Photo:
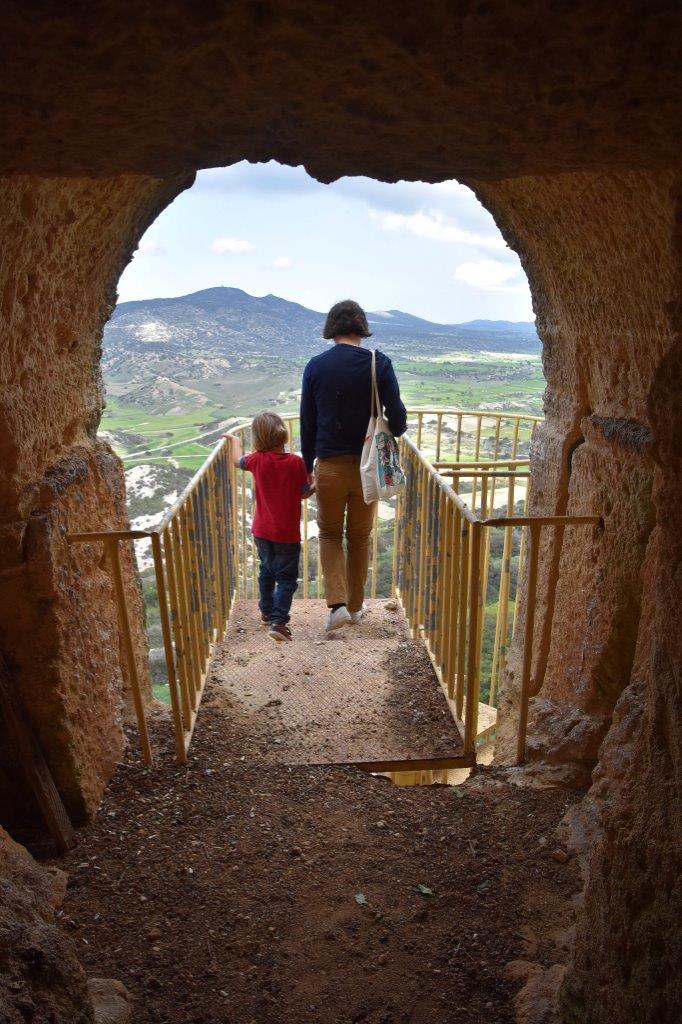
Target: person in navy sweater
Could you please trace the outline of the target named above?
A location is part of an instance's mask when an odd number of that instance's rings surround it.
[[[288,432],[285,422],[276,413],[262,412],[252,422],[253,453],[243,455],[239,438],[234,435],[224,434],[231,446],[234,465],[253,474],[255,489],[255,512],[252,529],[259,558],[259,607],[263,624],[267,626],[269,635],[277,641],[291,641],[292,635],[288,625],[293,596],[298,585],[301,538],[300,530],[301,500],[313,493],[304,463],[300,456],[286,451]]]
[[[323,336],[334,341],[334,346],[308,361],[303,375],[300,416],[302,454],[311,484],[313,469],[317,499],[320,553],[328,613],[327,632],[361,621],[365,614],[364,593],[369,562],[369,541],[377,503],[367,505],[364,500],[360,474],[360,460],[371,412],[371,353],[361,347],[363,338],[371,336],[366,315],[356,301],[345,300],[333,306],[326,319]],[[385,354],[376,351],[376,366],[379,394],[392,433],[396,436],[403,434],[407,426],[406,412],[391,361]],[[343,548],[344,524],[348,552]]]

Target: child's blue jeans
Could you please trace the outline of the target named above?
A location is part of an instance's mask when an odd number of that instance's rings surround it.
[[[260,562],[259,573],[259,607],[262,614],[270,619],[271,623],[288,624],[293,597],[298,585],[298,578],[301,543],[280,543],[261,538],[254,537]]]

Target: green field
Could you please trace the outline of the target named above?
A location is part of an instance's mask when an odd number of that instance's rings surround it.
[[[201,465],[220,435],[220,427],[233,418],[250,417],[263,408],[274,409],[282,413],[296,413],[298,405],[297,392],[303,365],[268,364],[264,359],[261,364],[234,372],[229,378],[198,381],[183,381],[183,385],[204,396],[204,404],[180,412],[127,404],[125,386],[118,383],[110,388],[101,430],[109,433],[118,452],[124,457],[127,468],[139,464],[165,464],[171,460],[193,471]],[[527,356],[518,357],[451,354],[433,358],[398,359],[395,364],[405,404],[412,407],[503,408],[513,412],[541,415],[545,383],[539,357]]]
[[[398,360],[394,364],[405,403],[409,406],[456,407],[469,409],[488,408],[503,408],[507,411],[542,415],[542,395],[546,385],[539,356],[524,356],[514,359],[501,354],[479,355],[460,354],[456,360],[452,354],[427,360],[420,358]]]
[[[173,414],[154,412],[126,405],[121,398],[108,397],[106,410],[99,430],[112,435],[112,443],[125,462],[126,469],[140,463],[164,465],[173,460],[191,470],[196,470],[204,461],[220,435],[218,428],[221,422],[228,417],[210,403],[187,413]],[[210,430],[211,436],[205,436]]]

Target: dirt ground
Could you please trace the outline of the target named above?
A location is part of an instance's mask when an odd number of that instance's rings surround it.
[[[179,768],[165,752],[152,770],[139,766],[134,746],[117,773],[95,824],[81,834],[76,850],[55,862],[71,873],[61,921],[75,938],[88,975],[119,978],[135,996],[134,1024],[347,1024],[512,1022],[514,994],[521,985],[508,963],[525,958],[546,966],[563,960],[561,930],[571,923],[570,901],[579,887],[577,868],[558,848],[553,829],[576,795],[557,790],[536,792],[508,786],[490,769],[460,787],[401,788],[352,768],[233,764],[234,744],[220,709],[206,702],[188,766]]]

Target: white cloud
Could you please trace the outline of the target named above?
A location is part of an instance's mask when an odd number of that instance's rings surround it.
[[[431,240],[498,249],[506,248],[504,241],[500,235],[488,235],[466,230],[449,220],[442,211],[435,209],[410,214],[398,213],[381,213],[375,210],[370,210],[370,216],[379,223],[382,229],[387,232],[407,231],[417,236]]]
[[[282,269],[291,267],[292,261],[290,257],[286,256],[277,256],[273,262],[273,267]]]
[[[490,259],[465,262],[459,265],[451,276],[456,281],[462,282],[473,288],[490,291],[507,292],[526,291],[528,286],[520,267],[513,264]]]
[[[235,254],[250,251],[254,249],[254,245],[249,241],[232,237],[218,237],[211,243],[210,247],[213,252],[220,254],[226,253]]]
[[[164,254],[164,250],[158,241],[151,238],[143,237],[139,243],[137,251],[139,255],[150,256],[156,256]]]

